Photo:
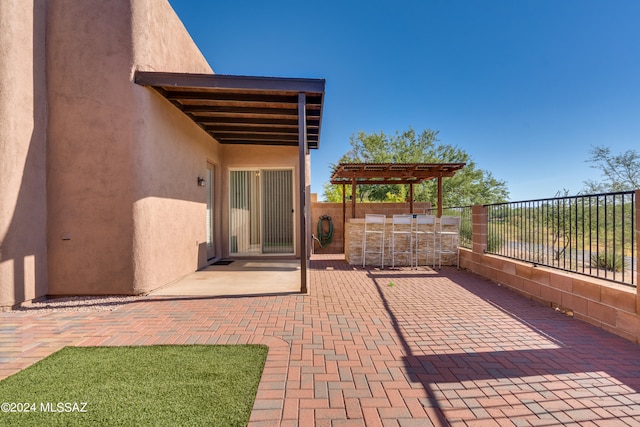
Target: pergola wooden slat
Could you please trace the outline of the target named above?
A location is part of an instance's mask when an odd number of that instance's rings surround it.
[[[442,177],[453,177],[455,173],[464,167],[467,163],[340,163],[335,167],[330,179],[331,184],[343,185],[343,224],[346,219],[346,185],[350,183],[352,187],[352,218],[355,218],[356,190],[356,185],[408,184],[410,189],[410,212],[413,213],[413,185],[422,183],[426,180],[438,179],[437,214],[438,218],[442,216]]]

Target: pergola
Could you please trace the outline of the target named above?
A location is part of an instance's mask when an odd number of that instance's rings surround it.
[[[317,79],[178,73],[135,71],[134,83],[152,88],[177,108],[221,144],[244,144],[297,146],[299,154],[299,247],[301,263],[301,292],[307,291],[309,253],[310,243],[305,213],[309,205],[310,184],[307,180],[307,169],[306,156],[310,149],[318,149],[319,145],[325,89],[325,79]]]
[[[453,177],[457,171],[463,168],[467,163],[340,163],[335,168],[330,179],[331,184],[343,184],[343,224],[346,217],[346,185],[350,183],[352,187],[352,218],[355,218],[356,196],[356,186],[366,184],[370,185],[391,184],[408,184],[410,191],[409,200],[411,213],[413,213],[413,185],[422,183],[426,180],[437,179],[437,216],[442,217],[442,178],[447,177]]]

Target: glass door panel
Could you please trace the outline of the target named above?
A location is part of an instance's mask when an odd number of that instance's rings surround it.
[[[260,210],[259,171],[231,171],[230,176],[230,250],[230,254],[245,254],[260,253]]]
[[[271,254],[275,253],[282,254],[290,254],[294,252],[293,213],[292,170],[263,170],[262,189],[263,198],[262,199],[263,229],[262,252]]]
[[[230,254],[234,255],[251,254],[292,254],[294,250],[293,199],[293,170],[243,170],[230,172]]]

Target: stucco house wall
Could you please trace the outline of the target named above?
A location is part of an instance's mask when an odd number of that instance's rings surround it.
[[[197,185],[197,177],[205,174],[207,161],[220,164],[218,144],[167,101],[151,90],[132,83],[134,70],[212,73],[210,67],[167,2],[154,0],[112,1],[91,0],[80,2],[72,0],[55,0],[49,3],[50,74],[50,146],[49,170],[53,189],[49,197],[51,215],[50,256],[55,265],[50,274],[49,293],[55,295],[75,294],[144,293],[189,273],[206,264],[205,190]]]
[[[133,213],[134,157],[131,149],[134,139],[135,106],[130,85],[132,54],[131,12],[129,2],[90,0],[79,2],[72,0],[48,0],[47,7],[48,140],[47,147],[49,282],[49,293],[54,295],[85,294],[130,293],[133,280],[133,248],[130,240],[134,232]]]
[[[207,164],[215,165],[214,194],[216,257],[228,256],[229,172],[231,168],[282,167],[294,169],[294,199],[299,198],[299,152],[297,147],[221,146],[165,99],[151,89],[132,83],[135,71],[212,73],[211,68],[166,0],[3,0],[0,4],[0,22],[4,31],[0,43],[0,112],[3,118],[0,124],[0,214],[0,308],[47,295],[143,294],[207,265],[206,240],[206,189],[197,185],[197,178],[206,176]]]
[[[133,207],[134,235],[133,245],[134,275],[134,293],[144,293],[194,271],[207,264],[206,243],[206,188],[197,186],[197,177],[205,177],[208,162],[217,166],[221,164],[220,145],[165,99],[152,90],[129,82],[136,106],[133,151],[134,198]],[[191,73],[212,73],[211,68],[168,3],[151,0],[139,0],[133,3],[132,17],[133,41],[133,69],[144,71],[186,72]],[[220,198],[220,190],[213,192]]]
[[[229,170],[236,168],[290,168],[294,170],[294,203],[297,207],[298,148],[251,145],[232,146],[219,144],[166,100],[149,88],[133,85],[137,113],[135,137],[134,242],[134,293],[144,293],[178,278],[206,265],[206,189],[196,185],[197,179],[206,175],[207,162],[215,166],[214,187],[214,209],[217,258],[229,256]],[[212,73],[211,68],[168,3],[154,0],[138,0],[133,3],[133,29],[134,69],[142,71]],[[294,216],[296,231],[299,226],[298,216]]]
[[[47,261],[46,228],[47,223],[45,162],[46,158],[46,110],[45,47],[45,0],[1,0],[0,5],[0,133],[0,308],[14,305],[18,302],[43,296],[47,291]]]

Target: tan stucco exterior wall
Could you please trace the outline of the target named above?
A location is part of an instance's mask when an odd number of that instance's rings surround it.
[[[134,68],[143,71],[154,71],[192,73],[203,73],[208,74],[213,72],[210,66],[180,20],[171,7],[167,0],[130,0],[132,4],[132,33],[134,57]]]
[[[131,90],[132,42],[130,1],[75,0],[48,0],[47,5],[47,64],[49,119],[47,164],[49,229],[49,295],[81,294],[130,294],[133,281],[133,249],[131,241],[134,230],[133,211],[134,158],[131,148],[134,141],[135,106]]]
[[[197,185],[197,178],[206,176],[208,162],[215,166],[215,228],[217,256],[228,256],[228,179],[230,167],[289,167],[294,169],[295,198],[299,195],[298,147],[223,147],[156,92],[132,82],[135,70],[212,74],[211,68],[166,0],[3,0],[0,4],[0,22],[3,33],[0,42],[0,112],[4,120],[0,121],[0,231],[2,242],[0,257],[0,308],[45,295],[143,294],[206,266],[206,189]]]
[[[206,263],[205,189],[197,186],[197,176],[205,176],[207,160],[219,164],[218,144],[168,102],[151,90],[132,83],[134,70],[212,73],[211,69],[166,0],[100,1],[54,0],[50,6],[49,19],[53,24],[48,33],[55,46],[49,48],[50,80],[56,84],[50,91],[50,103],[52,107],[50,139],[54,148],[49,162],[54,191],[48,196],[52,216],[50,242],[55,268],[51,275],[50,294],[144,293],[192,272]]]
[[[205,177],[208,161],[215,165],[221,164],[219,144],[171,104],[151,89],[131,84],[136,106],[133,153],[134,161],[134,198],[133,211],[134,233],[134,293],[144,293],[192,272],[207,264],[206,241],[206,188],[197,186],[197,177]],[[212,73],[211,68],[168,3],[155,0],[138,0],[133,3],[133,68],[143,71],[184,72],[193,73]]]
[[[46,176],[45,171],[46,149],[46,101],[45,56],[45,0],[1,0],[0,5],[0,221],[0,311],[25,300],[44,296],[47,290],[46,203]]]
[[[194,271],[207,264],[206,243],[206,189],[197,185],[197,177],[205,177],[208,159],[218,165],[220,160],[216,154],[217,144],[174,107],[158,95],[146,88],[148,92],[139,95],[140,111],[145,117],[136,129],[138,137],[135,142],[135,200],[133,204],[135,293],[146,292]]]

